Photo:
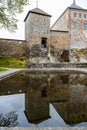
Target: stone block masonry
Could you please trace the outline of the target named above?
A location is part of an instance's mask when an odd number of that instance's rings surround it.
[[[0,56],[16,56],[14,57],[18,56],[16,57],[21,56],[25,56],[26,55],[26,51],[27,47],[26,42],[21,40],[13,40],[9,39],[11,40],[7,39],[0,39]]]
[[[69,48],[70,52],[70,61],[73,62],[82,62],[86,63],[87,61],[87,35],[86,31],[78,31],[74,29],[74,30],[71,31],[71,39]]]
[[[68,7],[66,9],[57,20],[50,29],[50,21],[51,15],[38,8],[35,8],[29,11],[26,16],[24,20],[25,24],[25,37],[26,41],[10,40],[1,39],[0,42],[0,56],[27,56],[28,59],[33,63],[46,63],[50,61],[51,62],[63,62],[82,63],[87,63],[87,10],[78,6],[73,0],[73,3]]]
[[[51,47],[50,48],[51,52],[56,58],[59,62],[64,62],[62,61],[67,62],[69,61],[69,39],[70,41],[69,36],[69,32],[67,31],[51,30],[50,37],[50,45]]]
[[[51,46],[53,46],[57,49],[69,49],[69,32],[67,31],[59,31],[51,30],[50,38],[50,42]]]

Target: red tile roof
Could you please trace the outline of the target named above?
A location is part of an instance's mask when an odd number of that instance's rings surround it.
[[[38,8],[33,8],[35,9],[30,10],[27,14],[24,20],[25,22],[27,18],[30,13],[35,13],[36,14],[43,15],[51,17],[52,16],[42,10]]]

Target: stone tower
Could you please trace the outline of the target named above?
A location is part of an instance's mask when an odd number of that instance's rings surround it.
[[[33,58],[34,57],[35,59],[35,57],[39,58],[41,57],[45,57],[48,51],[48,49],[50,41],[50,17],[52,16],[42,10],[38,8],[33,8],[35,9],[30,10],[26,16],[24,21],[25,23],[25,37],[27,42],[28,50],[27,52],[28,56],[29,56]]]

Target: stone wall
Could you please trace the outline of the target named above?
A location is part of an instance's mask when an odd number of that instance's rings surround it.
[[[48,50],[49,44],[50,39],[48,34],[44,34],[44,35],[44,37],[43,36],[43,35],[39,34],[35,34],[37,35],[31,35],[29,36],[29,40],[27,42],[27,56],[33,58],[47,57]],[[42,38],[47,38],[45,39],[47,39],[47,47],[46,48],[42,48],[41,42],[42,44]]]
[[[70,50],[70,62],[87,62],[87,35],[86,31],[81,31],[73,30],[71,31],[71,35]]]
[[[51,35],[46,34],[42,35],[44,34],[32,34],[31,36],[30,34],[28,41],[27,42],[27,46],[30,47],[34,46],[35,45],[39,45],[39,47],[41,47],[42,39],[43,38],[47,38],[47,48],[49,46],[50,36]]]
[[[25,36],[27,44],[27,55],[32,61],[33,62],[40,62],[42,59],[47,57],[48,50],[50,38],[50,16],[47,16],[36,13],[30,13],[27,19],[26,18],[25,27]],[[44,47],[46,48],[42,47],[42,39],[46,39],[46,47]]]
[[[87,10],[74,9],[70,9],[69,12],[69,25],[70,29],[77,29],[79,31],[83,31],[84,29],[84,23],[86,23],[87,22],[87,18],[83,16],[86,15],[87,15]],[[74,13],[76,13],[76,17],[75,18]],[[81,15],[81,16],[80,17],[80,15]],[[77,24],[74,24],[75,23]],[[76,26],[75,27],[75,25],[76,25]]]
[[[64,51],[69,51],[69,32],[67,31],[57,31],[51,30],[50,39],[50,41],[51,49],[50,49],[52,54],[55,56],[58,61],[65,61],[65,59],[67,59],[66,61],[68,61],[68,56],[70,54],[66,53],[68,54],[67,57],[63,58],[61,56],[63,55]]]
[[[26,47],[27,49],[26,42],[25,41],[17,40],[13,40],[9,39],[11,40],[7,39],[0,39],[0,56],[25,56],[26,54]]]
[[[27,19],[25,23],[25,35],[26,41],[30,41],[30,36],[35,35],[44,35],[41,37],[46,37],[44,36],[45,34],[49,35],[50,33],[50,17],[49,16],[39,15],[41,14],[30,13],[28,18]]]
[[[64,12],[53,25],[51,28],[53,30],[68,30],[68,26],[69,27],[68,25],[69,23],[68,18],[69,20],[69,15],[68,11],[70,10],[66,9]]]
[[[53,46],[58,49],[69,49],[69,32],[67,31],[55,31],[51,30],[50,38],[50,42],[51,46]]]

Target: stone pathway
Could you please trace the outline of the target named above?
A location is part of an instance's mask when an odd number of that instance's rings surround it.
[[[0,72],[0,80],[2,80],[9,77],[10,76],[15,74],[21,71],[23,69],[7,69],[6,71]]]
[[[0,73],[0,80],[7,78],[10,76],[11,76],[23,70],[27,70],[31,72],[34,71],[32,72],[37,72],[41,71],[48,72],[46,71],[51,72],[64,71],[70,71],[74,72],[75,71],[83,73],[87,73],[87,69],[85,68],[32,68],[30,69],[9,69],[5,71],[1,72]]]
[[[47,72],[56,72],[63,71],[63,72],[67,71],[71,71],[72,73],[76,71],[78,72],[85,73],[87,74],[87,68],[32,68],[28,69],[25,70],[28,70],[30,72],[38,72],[42,71]]]

